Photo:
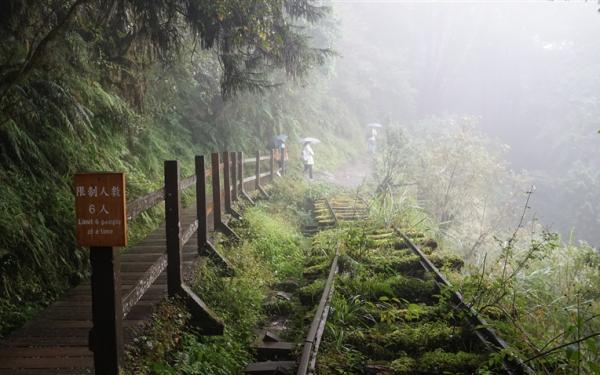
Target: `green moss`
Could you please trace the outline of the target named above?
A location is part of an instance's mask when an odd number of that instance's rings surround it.
[[[446,252],[437,252],[429,254],[430,261],[438,268],[447,268],[455,271],[459,271],[464,265],[464,260],[460,257],[452,253]]]
[[[413,326],[405,326],[389,332],[386,327],[385,330],[379,330],[385,327],[374,328],[368,331],[359,331],[348,333],[347,342],[363,353],[374,359],[389,359],[393,357],[393,353],[403,352],[416,354],[437,348],[443,348],[447,350],[451,350],[459,346],[462,341],[462,331],[460,327],[455,327],[439,321],[437,322],[426,322]]]
[[[319,257],[320,262],[319,262],[308,267],[305,267],[303,271],[303,275],[305,279],[314,279],[318,277],[326,277],[331,266],[331,260],[327,257]],[[311,260],[311,264],[315,262]]]
[[[307,305],[318,303],[325,287],[326,280],[322,279],[318,279],[313,282],[303,287],[298,290],[298,295],[300,300],[302,304]]]
[[[461,351],[455,352],[449,352],[441,349],[438,349],[434,351],[424,353],[418,360],[417,372],[424,374],[440,374],[444,373],[463,374],[467,374],[474,373],[481,365],[483,361],[483,357],[480,355]]]
[[[414,374],[417,366],[417,362],[412,358],[408,356],[403,356],[392,361],[390,366],[394,375],[405,375]]]
[[[265,313],[269,315],[282,315],[280,316],[290,315],[298,306],[291,300],[284,299],[280,298],[273,298],[266,302],[263,306]]]
[[[381,256],[377,255],[369,257],[368,261],[374,272],[391,273],[415,274],[422,273],[423,268],[420,264],[420,259],[417,255],[412,254],[408,255],[393,255]]]

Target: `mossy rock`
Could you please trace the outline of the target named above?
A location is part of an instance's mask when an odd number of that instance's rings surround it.
[[[446,373],[461,374],[473,374],[482,365],[485,360],[485,356],[479,354],[463,352],[464,351],[454,352],[449,352],[438,348],[437,350],[425,353],[419,358],[416,372],[422,374],[442,374]]]
[[[308,305],[317,303],[320,299],[324,289],[326,281],[322,279],[319,279],[299,289],[298,294],[300,301],[303,305]]]

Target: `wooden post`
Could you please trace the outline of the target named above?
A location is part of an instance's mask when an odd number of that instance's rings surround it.
[[[196,191],[196,202],[198,225],[197,233],[198,245],[198,253],[201,255],[208,255],[208,232],[206,190],[206,176],[204,155],[199,156],[195,156]]]
[[[179,178],[180,176],[178,162],[173,160],[164,162],[165,182],[165,219],[167,256],[167,288],[169,297],[174,297],[181,291],[181,287],[183,283],[181,257],[181,242],[180,219]]]
[[[237,157],[237,153],[235,152],[231,152],[230,155],[231,163],[232,189],[233,187],[232,195],[232,199],[233,201],[237,201],[239,196],[238,194],[238,190],[239,182],[237,171],[238,162]]]
[[[280,147],[280,154],[281,172],[282,177],[285,173],[286,172],[285,167],[285,148],[281,149]]]
[[[262,187],[260,183],[260,176],[261,172],[260,165],[260,159],[261,155],[260,154],[260,149],[256,154],[256,174],[255,187],[264,197],[268,198],[268,194],[266,192]]]
[[[212,171],[212,179],[213,209],[214,227],[216,231],[218,227],[222,222],[221,213],[221,194],[220,187],[219,154],[217,153],[211,153]]]
[[[180,176],[178,161],[165,161],[164,167],[165,171],[165,205],[167,257],[167,282],[168,296],[173,297],[177,296],[182,297],[192,318],[190,323],[203,333],[209,335],[222,335],[224,327],[223,323],[212,311],[183,281],[182,264],[180,218],[180,200],[179,196]],[[198,180],[205,181],[204,162],[203,157],[195,157],[196,168],[197,188],[199,206],[203,206],[198,211],[206,210],[206,200],[202,190],[198,185]],[[206,222],[201,228],[199,219],[198,237],[200,243],[202,236],[201,232],[206,233]],[[197,173],[199,168],[202,173]],[[206,221],[206,214],[203,219]]]
[[[242,195],[247,195],[245,190],[244,179],[244,163],[243,159],[244,157],[243,152],[238,152],[239,172],[238,170],[240,182],[240,192],[244,194]]]
[[[91,279],[92,299],[92,312],[93,328],[90,333],[90,348],[94,353],[94,366],[96,374],[119,375],[123,357],[123,341],[122,318],[123,313],[121,295],[120,258],[119,249],[114,247],[90,247],[90,259],[92,271]]]
[[[237,219],[241,219],[241,215],[234,210],[231,203],[232,199],[232,181],[235,181],[231,177],[231,165],[230,152],[226,151],[223,154],[224,178],[224,191],[225,211],[232,216]]]
[[[260,190],[260,150],[256,152],[255,172],[256,175],[255,186],[256,191],[257,190]]]
[[[223,154],[224,187],[224,199],[225,211],[230,214],[231,208],[231,178],[230,174],[231,168],[229,155],[230,155],[228,151],[224,151]]]
[[[220,166],[218,153],[212,153],[211,157],[212,159],[212,176],[213,198],[213,207],[214,229],[236,239],[241,239],[228,225],[223,222],[221,208],[221,197],[220,174],[219,172]],[[224,172],[228,169],[227,165],[224,165]],[[227,197],[227,191],[225,191],[225,197]]]
[[[252,204],[254,204],[253,200],[252,199],[248,194],[245,189],[244,178],[244,161],[243,163],[244,157],[243,152],[238,152],[238,160],[239,164],[238,169],[240,184],[240,192],[242,196]]]
[[[274,179],[275,173],[275,158],[274,149],[270,149],[270,177],[271,183]]]
[[[237,161],[237,168],[238,178],[237,178],[239,186],[238,189],[240,195],[244,191],[243,178],[243,154],[242,152],[238,152],[236,153]]]
[[[196,198],[198,226],[197,234],[198,242],[198,253],[203,256],[210,256],[214,261],[225,269],[225,271],[231,273],[233,269],[231,265],[216,249],[212,243],[208,239],[208,219],[206,195],[206,180],[205,161],[204,156],[195,156],[195,162],[196,184]]]

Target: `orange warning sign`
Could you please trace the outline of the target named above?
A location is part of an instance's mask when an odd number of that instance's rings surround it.
[[[123,173],[83,173],[74,175],[75,189],[77,244],[81,246],[127,246],[127,227],[125,185],[125,177]]]

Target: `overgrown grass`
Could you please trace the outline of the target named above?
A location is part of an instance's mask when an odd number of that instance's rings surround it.
[[[131,374],[239,374],[254,357],[250,345],[255,338],[255,329],[260,327],[272,306],[269,301],[270,289],[277,282],[291,279],[296,281],[301,277],[305,243],[301,235],[298,220],[289,220],[289,213],[278,214],[276,207],[302,197],[302,188],[290,190],[280,190],[277,186],[287,186],[285,182],[281,182],[271,191],[274,198],[268,203],[246,208],[243,213],[243,221],[231,224],[243,239],[241,243],[226,242],[219,245],[220,251],[234,264],[235,272],[232,277],[224,277],[216,266],[209,262],[202,265],[198,268],[193,288],[225,323],[225,335],[213,337],[199,336],[186,329],[187,316],[184,309],[175,301],[166,302],[159,309],[149,330],[130,351],[127,372]],[[174,314],[184,320],[173,319]]]

